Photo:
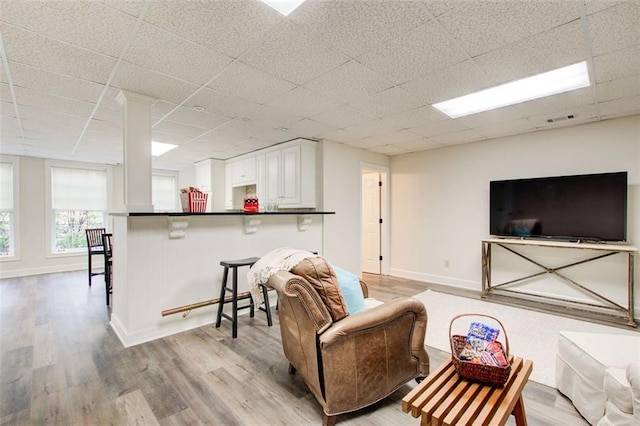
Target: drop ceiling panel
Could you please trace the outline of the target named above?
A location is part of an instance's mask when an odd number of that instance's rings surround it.
[[[408,130],[401,130],[389,133],[371,136],[366,140],[374,140],[378,141],[381,145],[394,144],[407,143],[411,143],[425,140],[423,136],[419,135]]]
[[[449,117],[442,113],[431,106],[427,105],[384,117],[382,120],[393,124],[403,129],[409,129],[415,127],[424,125],[428,123],[445,120]]]
[[[411,129],[412,132],[426,137],[429,137],[466,130],[466,126],[456,120],[450,119],[446,119],[417,126]]]
[[[380,154],[387,155],[391,156],[404,154],[410,152],[409,150],[403,148],[398,145],[383,145],[385,146],[374,147],[369,150]]]
[[[616,80],[601,83],[596,86],[597,97],[600,102],[633,96],[640,94],[640,74]]]
[[[640,2],[627,2],[594,14],[588,17],[589,31],[592,38],[592,49],[594,55],[599,55],[610,52],[623,49],[640,44]]]
[[[142,24],[126,54],[124,60],[148,69],[154,70],[180,80],[191,82],[201,85],[206,83],[212,78],[223,70],[232,62],[232,58],[148,24]]]
[[[321,113],[313,115],[310,118],[316,121],[334,126],[338,128],[343,128],[355,125],[375,118],[374,116],[363,113],[348,105],[341,105]]]
[[[17,101],[19,105],[37,107],[55,112],[88,118],[95,107],[94,103],[80,101],[64,97],[52,95],[19,87],[15,87]]]
[[[398,147],[407,151],[408,152],[417,152],[435,148],[443,146],[438,143],[431,140],[425,139],[411,142],[405,142],[397,144]]]
[[[289,133],[291,133],[301,137],[312,137],[316,138],[320,137],[325,134],[330,133],[337,130],[336,127],[306,118],[305,119],[289,124],[287,128]]]
[[[410,93],[396,86],[349,104],[353,107],[363,112],[376,117],[383,117],[418,107],[423,106],[424,102],[415,97]]]
[[[304,117],[295,113],[288,112],[268,105],[263,105],[253,104],[242,113],[242,118],[258,123],[271,128],[277,128],[286,127],[290,124],[300,120]]]
[[[103,88],[100,84],[66,76],[49,72],[14,62],[9,62],[14,84],[19,87],[42,92],[46,94],[64,97],[82,101],[96,103]]]
[[[289,21],[284,21],[265,37],[262,43],[251,48],[240,57],[242,61],[284,79],[297,84],[303,84],[348,61],[348,57],[328,47],[322,39],[313,37],[303,28],[297,26]]]
[[[307,117],[318,114],[331,109],[339,105],[339,102],[325,98],[319,93],[299,86],[268,103],[268,105],[289,113]]]
[[[481,136],[487,138],[495,138],[502,137],[524,133],[535,131],[537,129],[526,119],[519,119],[508,122],[503,122],[480,127],[475,127],[474,131]]]
[[[584,88],[551,96],[538,99],[522,103],[514,106],[526,116],[532,116],[540,114],[549,114],[550,118],[554,115],[556,111],[569,111],[573,108],[578,108],[583,105],[594,103],[593,91],[591,87]]]
[[[640,70],[640,45],[636,45],[622,50],[594,57],[595,79],[597,83],[619,79],[638,74]]]
[[[182,145],[192,140],[192,138],[184,135],[180,136],[173,134],[165,133],[154,129],[152,132],[152,140],[154,141],[172,144]]]
[[[162,121],[156,125],[153,129],[154,132],[157,131],[161,133],[177,136],[183,138],[195,138],[205,133],[208,129],[193,126],[185,124],[172,121],[167,119]]]
[[[185,105],[189,107],[197,106],[201,106],[205,107],[207,111],[215,113],[222,116],[233,118],[243,116],[247,112],[252,110],[256,104],[246,100],[220,92],[204,88],[190,98]]]
[[[353,142],[363,138],[361,136],[354,132],[343,129],[338,130],[330,133],[323,136],[323,139],[333,142],[342,143]]]
[[[137,17],[141,14],[144,8],[146,2],[133,0],[102,0],[105,5],[118,10],[132,16]]]
[[[537,34],[475,58],[476,62],[491,79],[494,84],[502,84],[559,68],[586,60],[586,52],[583,40],[582,28],[580,22],[574,21],[546,32]]]
[[[103,84],[107,82],[110,73],[116,63],[116,59],[38,35],[32,32],[23,30],[15,27],[0,24],[0,30],[7,54],[7,58],[11,61],[50,71],[52,72]]]
[[[600,114],[604,117],[620,117],[640,113],[640,96],[639,95],[603,102],[599,104]]]
[[[39,123],[56,125],[73,128],[81,131],[86,122],[86,118],[65,114],[58,113],[53,111],[47,110],[41,108],[26,106],[20,106],[19,109],[21,119]]]
[[[357,60],[375,72],[389,79],[395,83],[400,84],[421,77],[438,70],[465,60],[469,57],[450,36],[435,22],[429,22],[392,40],[381,47],[362,56]]]
[[[266,103],[296,87],[296,85],[288,81],[282,79],[239,61],[236,61],[228,67],[207,86],[210,88],[229,95],[239,97],[255,103],[262,104]]]
[[[263,3],[256,1],[168,1],[166,2],[153,2],[144,18],[148,22],[161,27],[171,32],[236,59],[246,49],[258,44],[276,25],[285,20],[279,13]]]
[[[179,103],[185,99],[194,92],[199,86],[185,81],[181,81],[166,75],[160,74],[130,63],[122,62],[112,82],[113,88],[123,89],[159,99],[163,99],[172,102]]]
[[[430,138],[431,141],[445,145],[453,145],[467,143],[481,140],[485,139],[480,135],[472,130],[463,130],[463,131],[448,133],[434,136]]]
[[[208,111],[198,111],[187,107],[181,106],[174,110],[166,119],[170,121],[203,129],[214,129],[233,119]],[[162,104],[168,108],[174,109],[173,105],[166,103]],[[154,109],[159,114],[164,111]],[[160,118],[167,114],[166,113],[159,115]]]
[[[530,36],[550,29],[579,18],[580,14],[580,6],[578,2],[545,2],[544,7],[540,7],[540,2],[497,2],[465,1],[452,3],[452,9],[438,18],[443,27],[452,34],[468,54],[474,57],[488,52]]]
[[[105,54],[115,58],[119,55],[135,26],[135,18],[96,1],[60,1],[34,0],[32,1],[4,1],[2,7],[2,20],[44,36],[80,47]]]
[[[393,87],[393,83],[385,79],[374,73],[356,61],[349,61],[313,80],[306,83],[305,87],[315,91],[321,93],[325,96],[341,103],[347,103]]]
[[[326,2],[318,1],[308,1],[301,6],[291,15],[290,19],[329,44],[352,58],[356,57],[428,21],[429,15],[426,9],[417,2],[399,2],[360,0],[358,1]]]
[[[350,126],[344,129],[361,137],[369,137],[382,134],[386,134],[392,132],[401,130],[401,128],[394,123],[378,119],[360,123],[353,126]]]
[[[431,104],[461,96],[493,86],[491,78],[473,61],[467,60],[453,65],[447,68],[428,75],[405,83],[400,86],[401,87],[427,104]]]

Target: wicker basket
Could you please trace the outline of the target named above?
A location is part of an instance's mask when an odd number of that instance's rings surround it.
[[[509,356],[509,346],[507,334],[502,323],[497,319],[488,315],[478,314],[462,314],[454,317],[450,322],[449,331],[452,359],[455,368],[458,375],[466,379],[492,385],[504,385],[509,377],[511,370],[511,364],[503,367],[479,364],[473,363],[460,359],[459,355],[466,343],[467,335],[452,335],[452,327],[454,322],[462,317],[483,317],[492,319],[500,326],[502,335],[505,343],[497,342],[503,349],[507,360]]]

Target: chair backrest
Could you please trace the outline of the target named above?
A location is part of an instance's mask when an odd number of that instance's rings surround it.
[[[103,233],[102,236],[102,244],[104,251],[105,258],[109,259],[112,256],[113,236],[111,233]]]
[[[95,247],[99,247],[103,246],[103,240],[102,235],[106,232],[106,228],[93,228],[91,229],[86,229],[85,232],[86,232],[87,246],[88,248]]]

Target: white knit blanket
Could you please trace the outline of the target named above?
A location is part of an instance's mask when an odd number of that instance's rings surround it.
[[[308,251],[290,248],[286,247],[282,247],[271,251],[264,255],[251,267],[247,273],[247,279],[249,287],[254,303],[258,305],[264,302],[263,295],[259,287],[260,284],[266,284],[270,277],[279,271],[288,271],[306,258],[318,256]]]

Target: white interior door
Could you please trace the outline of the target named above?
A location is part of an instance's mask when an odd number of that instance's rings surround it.
[[[363,227],[362,234],[363,238],[362,245],[363,261],[362,268],[363,272],[381,274],[381,207],[380,186],[381,178],[379,172],[366,172],[362,174],[362,223]]]

